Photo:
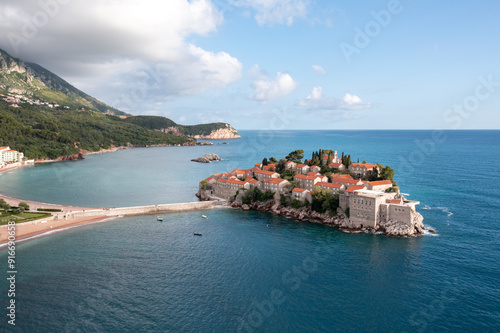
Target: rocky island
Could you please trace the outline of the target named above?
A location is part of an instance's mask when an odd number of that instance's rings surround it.
[[[202,200],[226,200],[232,207],[247,210],[256,210],[268,212],[294,219],[298,222],[307,221],[338,227],[341,231],[356,233],[361,232],[406,237],[424,233],[423,216],[416,211],[417,201],[408,200],[400,191],[394,179],[394,170],[388,166],[363,162],[352,163],[350,154],[339,157],[336,150],[320,150],[312,153],[311,159],[302,162],[304,150],[295,150],[279,161],[273,157],[266,159],[249,169],[235,169],[230,172],[213,175],[200,182],[197,196]]]
[[[191,160],[191,161],[203,163],[209,163],[213,161],[219,161],[222,159],[216,154],[205,154],[205,155]]]

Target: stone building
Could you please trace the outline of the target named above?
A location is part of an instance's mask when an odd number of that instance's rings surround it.
[[[363,178],[367,176],[369,171],[377,170],[377,175],[379,171],[380,172],[378,165],[374,164],[364,163],[353,163],[349,166],[348,170],[359,178]]]
[[[330,192],[333,194],[340,192],[345,190],[345,186],[341,184],[336,184],[324,182],[319,182],[314,185],[321,189],[321,190]]]
[[[273,178],[279,178],[279,174],[273,171],[256,170],[255,172],[254,170],[254,175],[259,181],[263,182],[268,179]]]
[[[384,191],[392,187],[393,185],[391,180],[384,180],[380,181],[376,181],[370,182],[367,184],[367,189],[375,191],[377,191],[386,192]]]

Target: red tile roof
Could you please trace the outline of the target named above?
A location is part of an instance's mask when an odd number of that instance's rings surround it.
[[[271,176],[276,174],[276,172],[261,170],[256,170],[255,173],[260,174],[267,175]]]
[[[295,174],[294,178],[306,180],[312,180],[316,179],[316,177],[308,176],[300,174],[296,175]]]
[[[303,164],[299,164],[298,163],[297,168],[301,168],[308,167],[307,165]]]
[[[386,185],[392,185],[392,181],[388,180],[385,180],[381,181],[373,181],[368,183],[373,186]]]
[[[338,175],[337,179],[338,178],[349,179],[354,179],[351,175],[347,174],[341,174],[343,175]]]
[[[259,183],[259,181],[255,179],[248,177],[250,178],[245,179],[245,181],[251,183],[251,184],[255,184]]]
[[[388,199],[387,198],[386,203],[401,204],[402,202],[401,200],[395,199]]]
[[[364,163],[353,163],[351,164],[355,167],[357,166],[362,167],[366,167],[368,169],[378,168],[378,165],[374,164]]]
[[[339,177],[332,180],[332,183],[336,183],[351,184],[357,184],[361,181],[358,180],[342,178]]]
[[[289,164],[294,163],[296,162],[290,161],[288,161],[284,164]]]
[[[297,192],[302,193],[308,191],[308,190],[300,188],[295,188],[291,191],[293,192]]]
[[[265,180],[265,183],[282,184],[280,183],[285,182],[288,180],[277,178],[272,178]]]
[[[360,190],[365,189],[365,186],[361,185],[353,185],[351,186],[344,192],[348,193],[352,193],[357,190]]]
[[[327,187],[340,189],[344,185],[340,184],[336,184],[323,182],[319,182],[315,185],[318,186]]]
[[[333,163],[333,162],[328,165],[331,167],[337,167],[337,168],[343,165],[341,164],[343,163]]]
[[[233,179],[231,179],[227,181],[229,183],[239,185],[244,185],[247,183],[239,180]]]
[[[315,172],[311,172],[313,171],[309,172],[308,171],[307,176],[316,176],[321,175],[319,173]]]

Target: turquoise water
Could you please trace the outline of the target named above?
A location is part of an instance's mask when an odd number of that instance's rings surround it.
[[[127,217],[59,233],[20,244],[17,249],[18,264],[17,331],[24,332],[327,332],[335,331],[405,332],[496,332],[500,330],[499,233],[498,229],[500,140],[500,131],[446,132],[446,138],[423,150],[416,144],[433,137],[430,131],[409,131],[277,132],[271,137],[251,131],[242,132],[244,139],[229,141],[227,146],[135,149],[88,157],[85,161],[58,163],[17,170],[0,176],[0,192],[34,200],[91,206],[125,206],[137,204],[193,201],[198,180],[216,172],[251,165],[265,156],[285,156],[291,149],[302,148],[308,153],[321,147],[343,150],[370,162],[380,162],[396,168],[396,180],[410,198],[422,201],[419,210],[424,216],[424,223],[436,229],[439,235],[400,239],[361,234],[351,235],[320,225],[301,223],[263,213],[221,209],[204,212],[209,218],[202,219],[199,212],[164,214],[164,222],[157,222],[155,216]],[[220,154],[224,161],[207,165],[188,162],[191,158],[212,152]],[[7,281],[0,278],[0,305],[7,307]],[[3,250],[0,259],[6,273],[7,255]],[[194,231],[203,232],[202,238],[193,236]],[[3,314],[2,328],[7,328]]]

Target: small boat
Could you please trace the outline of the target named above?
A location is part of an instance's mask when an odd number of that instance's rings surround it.
[[[163,218],[159,216],[157,217],[157,221],[163,221]]]
[[[201,217],[207,219],[207,216],[203,215],[201,215]]]
[[[202,233],[200,232],[194,232],[193,234],[197,236],[202,236]]]

